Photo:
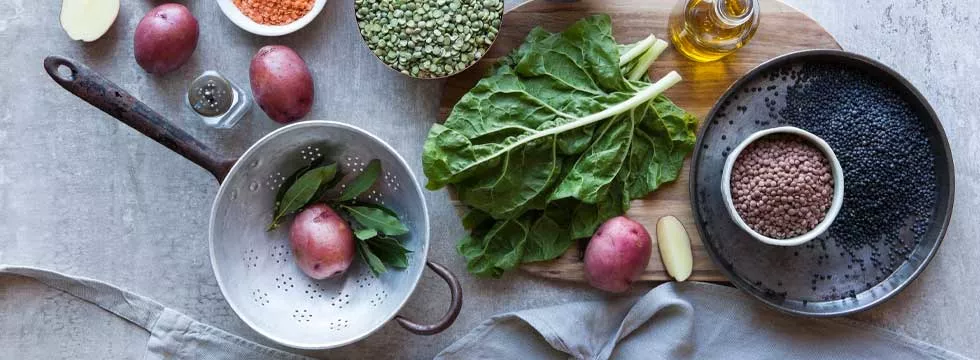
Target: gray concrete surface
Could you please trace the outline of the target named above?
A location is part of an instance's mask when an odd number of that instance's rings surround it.
[[[419,170],[419,148],[435,115],[440,91],[439,83],[412,80],[386,70],[361,44],[352,19],[352,1],[334,1],[307,29],[283,38],[257,38],[238,29],[222,15],[214,1],[198,0],[188,4],[201,23],[202,37],[192,61],[177,72],[164,77],[147,76],[132,60],[132,32],[141,15],[159,1],[124,1],[122,13],[110,33],[95,44],[72,43],[58,26],[59,1],[0,0],[0,43],[5,51],[0,62],[0,263],[35,265],[108,281],[143,294],[205,322],[258,341],[268,343],[239,320],[224,301],[213,278],[207,254],[207,215],[218,186],[209,174],[63,91],[42,72],[41,61],[45,55],[60,54],[80,59],[129,90],[194,135],[228,154],[236,154],[277,126],[257,111],[231,131],[207,130],[181,103],[182,90],[192,77],[206,69],[217,69],[241,84],[247,84],[247,61],[262,44],[289,44],[307,59],[315,75],[317,96],[312,117],[353,123],[386,138]],[[975,235],[980,231],[975,211],[980,207],[980,125],[976,115],[980,105],[980,41],[980,8],[971,2],[906,0],[862,1],[788,0],[821,22],[849,50],[875,57],[906,75],[934,105],[949,134],[957,167],[956,204],[951,229],[936,259],[916,282],[891,302],[854,317],[975,357],[980,357],[980,252]],[[145,335],[130,324],[22,278],[0,277],[0,358],[135,358],[144,349]],[[391,324],[360,343],[316,355],[333,358],[429,358],[494,313],[605,296],[585,287],[510,274],[501,280],[479,280],[465,275],[464,265],[452,246],[462,232],[444,191],[427,194],[434,226],[430,258],[446,264],[462,276],[466,302],[458,322],[448,332],[432,337],[416,337]],[[447,306],[445,284],[428,273],[402,313],[429,320],[438,318]],[[643,284],[636,292],[647,290],[654,284]]]

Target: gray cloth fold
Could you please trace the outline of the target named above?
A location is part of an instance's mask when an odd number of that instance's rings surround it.
[[[437,355],[438,359],[766,359],[968,359],[963,356],[886,330],[868,326],[846,319],[817,319],[789,316],[769,309],[733,288],[703,283],[665,283],[638,299],[575,303],[498,315],[485,322]]]
[[[38,268],[4,265],[0,264],[0,274],[18,275],[34,279],[50,287],[91,303],[146,330],[149,334],[143,358],[147,360],[164,359],[202,359],[211,360],[272,359],[299,360],[308,358],[261,345],[200,322],[152,300],[97,280],[67,275],[57,272]]]
[[[498,315],[485,322],[437,355],[437,359],[805,359],[967,359],[962,356],[904,336],[844,319],[810,319],[790,316],[774,312],[732,288],[702,283],[667,283],[652,290],[641,298],[596,302],[584,302]],[[36,268],[0,265],[0,274],[13,274],[28,277],[96,305],[147,330],[150,334],[143,359],[306,359],[304,357],[264,346],[196,321],[152,300],[99,281]]]

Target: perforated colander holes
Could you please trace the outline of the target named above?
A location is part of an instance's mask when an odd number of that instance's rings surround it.
[[[307,284],[307,290],[304,291],[306,295],[308,295],[310,300],[314,300],[319,299],[323,297],[322,290],[319,286],[314,287],[312,284]]]
[[[309,313],[307,309],[296,309],[292,315],[292,316],[296,321],[301,323],[304,322],[310,322],[313,317],[313,313]]]
[[[300,151],[302,160],[312,161],[322,157],[320,149],[316,147],[311,146],[307,146],[306,148]]]
[[[345,294],[341,292],[343,291],[338,291],[337,295],[330,297],[331,302],[330,305],[339,309],[341,309],[350,304],[350,294]]]
[[[348,156],[344,164],[347,169],[352,172],[362,172],[364,168],[365,168],[367,164],[361,161],[360,157],[356,156],[352,157]]]
[[[243,252],[242,260],[246,268],[257,268],[258,264],[259,256],[255,254],[254,249],[250,249]]]
[[[262,307],[270,303],[269,294],[259,289],[254,289],[251,293],[254,302],[259,303]]]
[[[355,280],[355,284],[357,284],[359,288],[362,288],[369,287],[373,286],[373,281],[371,281],[376,279],[376,277],[372,275],[374,274],[363,274],[359,276],[359,278]]]
[[[386,171],[383,178],[385,186],[392,192],[397,192],[400,188],[400,184],[398,183],[397,176],[387,171]],[[382,203],[383,205],[383,200]]]
[[[335,320],[328,323],[328,329],[337,331],[343,329],[348,328],[350,323],[349,320],[343,319],[339,319],[339,318]]]
[[[276,172],[268,175],[267,179],[265,182],[265,186],[271,191],[276,191],[280,188],[282,184],[286,179],[280,172]]]
[[[291,254],[291,250],[289,246],[284,244],[282,245],[275,245],[270,253],[270,257],[276,261],[274,262],[278,264],[281,263],[285,263],[290,260]]]
[[[292,282],[293,278],[283,273],[278,276],[275,279],[276,284],[276,288],[284,291],[285,292],[289,292],[290,290],[294,290],[295,286]]]
[[[387,291],[382,289],[376,292],[375,292],[371,299],[369,301],[370,305],[371,305],[375,307],[379,306],[388,296]]]
[[[343,289],[338,290],[335,292],[328,291],[316,282],[313,287],[309,289],[311,298],[322,299],[330,302],[330,305],[339,309],[350,303],[350,294],[345,294]]]

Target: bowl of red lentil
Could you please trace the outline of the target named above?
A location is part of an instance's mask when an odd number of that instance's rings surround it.
[[[842,207],[844,194],[844,175],[841,165],[829,144],[816,135],[795,127],[787,126],[764,130],[754,133],[740,143],[727,157],[722,176],[722,196],[730,216],[737,225],[757,240],[767,244],[779,246],[795,246],[807,243],[827,231]]]
[[[327,0],[217,0],[220,8],[227,18],[239,27],[253,34],[265,36],[279,36],[289,34],[302,28],[311,22],[324,8]]]

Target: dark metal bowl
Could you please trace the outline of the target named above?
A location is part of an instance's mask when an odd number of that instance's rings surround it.
[[[885,301],[901,291],[921,273],[936,252],[946,232],[952,212],[954,189],[954,167],[947,137],[936,114],[925,98],[903,77],[883,64],[863,56],[836,50],[807,50],[784,55],[762,64],[738,80],[726,91],[708,114],[700,131],[691,169],[691,199],[698,230],[710,256],[733,284],[771,307],[790,314],[819,317],[841,316],[865,310]],[[840,262],[813,260],[797,255],[805,250],[798,247],[775,247],[761,244],[737,227],[727,215],[720,192],[723,163],[728,154],[741,139],[759,130],[779,126],[775,121],[734,121],[725,110],[745,106],[738,116],[759,119],[769,119],[771,111],[762,105],[764,97],[780,108],[785,105],[783,96],[771,101],[764,91],[745,93],[745,88],[782,89],[796,80],[767,76],[771,71],[795,64],[822,63],[843,66],[871,75],[896,91],[917,114],[925,130],[935,161],[937,199],[928,229],[915,245],[907,259],[882,279],[845,277],[850,271]],[[848,295],[842,290],[858,281],[863,290]],[[836,275],[818,278],[810,276],[817,273]]]

